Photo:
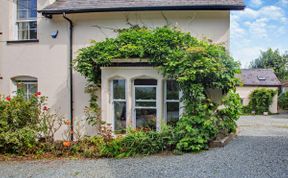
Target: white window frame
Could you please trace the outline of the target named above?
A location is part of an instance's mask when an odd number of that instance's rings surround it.
[[[165,80],[164,83],[164,101],[163,105],[164,103],[163,109],[164,107],[164,113],[165,123],[168,123],[167,108],[168,110],[167,105],[169,102],[172,103],[177,103],[175,102],[179,103],[179,120],[181,116],[183,111],[182,112],[181,106],[182,108],[182,105],[180,101],[180,100],[182,93],[179,89],[179,96],[178,100],[175,100],[167,99],[167,81],[172,81],[170,80]]]
[[[132,124],[133,128],[137,128],[136,110],[137,109],[155,109],[156,111],[156,124],[155,126],[157,131],[158,120],[157,120],[159,112],[158,102],[157,99],[159,94],[158,91],[159,84],[157,79],[151,78],[136,78],[131,82],[133,82],[132,86],[133,86],[132,92],[133,102],[132,108],[133,112],[132,116],[133,116],[132,120]],[[154,100],[138,100],[136,101],[136,87],[146,87],[156,88],[156,99]],[[148,79],[155,80],[157,81],[157,85],[135,85],[135,80],[137,80],[138,79]],[[142,107],[136,106],[136,102],[151,102],[155,102],[155,107]]]
[[[17,40],[34,40],[38,38],[38,31],[37,26],[38,28],[37,19],[37,14],[35,18],[31,19],[18,19],[18,1],[20,0],[15,0],[15,4],[14,8],[15,16],[14,15],[15,27],[14,38]],[[36,22],[36,38],[30,38],[30,26],[29,24],[28,33],[28,38],[26,39],[20,39],[19,34],[19,23],[28,23],[31,22]],[[28,9],[27,13],[31,12]],[[35,2],[37,3],[37,1]],[[37,8],[37,4],[36,5]]]
[[[126,118],[125,117],[126,123],[125,128],[126,130],[128,125],[127,121],[128,123],[127,114],[127,108],[128,110],[127,105],[127,80],[122,78],[114,78],[110,80],[110,94],[111,98],[110,102],[111,100],[112,112],[112,131],[118,131],[116,130],[115,129],[115,113],[114,102],[125,102],[126,108],[126,114],[125,112]],[[113,81],[116,80],[124,80],[125,84],[125,96],[124,98],[126,99],[114,99],[114,92]]]

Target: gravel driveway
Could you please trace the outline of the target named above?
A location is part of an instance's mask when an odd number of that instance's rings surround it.
[[[60,177],[121,177],[126,178],[131,177],[135,177],[139,178],[144,177],[154,178],[163,177],[179,177],[183,178],[200,177],[225,177],[229,178],[238,177],[259,177],[263,178],[267,177],[284,178],[288,178],[288,116],[281,115],[279,116],[267,116],[269,117],[259,116],[254,117],[248,116],[242,117],[239,121],[240,132],[239,136],[224,148],[217,148],[197,154],[187,154],[179,156],[152,156],[140,158],[133,158],[117,160],[113,159],[62,161],[36,161],[14,162],[0,162],[0,177],[51,177],[55,178]]]

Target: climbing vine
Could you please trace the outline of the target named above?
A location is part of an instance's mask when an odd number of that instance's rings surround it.
[[[174,79],[178,82],[180,88],[183,93],[182,100],[185,108],[185,112],[175,128],[176,136],[176,148],[182,151],[195,151],[203,149],[207,146],[207,142],[215,136],[219,131],[220,126],[224,120],[216,113],[217,105],[210,100],[206,93],[207,89],[216,88],[222,90],[224,94],[234,89],[238,81],[234,76],[239,72],[239,65],[227,52],[223,46],[218,45],[196,39],[188,33],[184,33],[174,28],[165,27],[161,27],[154,29],[150,29],[143,27],[134,27],[120,30],[117,38],[109,38],[101,42],[93,41],[90,47],[81,48],[75,61],[75,69],[87,78],[88,82],[93,85],[100,86],[101,80],[101,71],[100,67],[111,65],[113,59],[126,58],[144,58],[162,73],[164,77]],[[233,121],[238,118],[237,115],[232,118]],[[235,122],[232,123],[233,127],[235,127]]]

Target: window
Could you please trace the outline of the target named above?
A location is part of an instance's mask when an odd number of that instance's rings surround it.
[[[134,82],[134,89],[135,95],[134,104],[136,120],[136,128],[154,130],[156,130],[156,126],[157,108],[156,104],[157,86],[157,80],[151,79],[136,79]]]
[[[17,19],[16,17],[17,32],[18,40],[22,40],[37,39],[37,0],[17,0]]]
[[[176,125],[176,124],[179,119],[179,112],[180,108],[179,97],[179,89],[178,85],[175,80],[168,80],[166,81],[165,98],[165,112],[166,120],[168,125]]]
[[[113,103],[114,117],[114,131],[120,133],[121,133],[125,132],[126,128],[126,105],[125,84],[125,80],[113,80],[112,83],[113,92],[112,90],[113,99]]]
[[[26,99],[32,98],[30,97],[38,91],[38,84],[37,79],[31,77],[31,78],[24,79],[18,78],[20,79],[14,79],[14,81],[16,88],[15,95],[16,93],[17,92],[23,92],[24,95]]]

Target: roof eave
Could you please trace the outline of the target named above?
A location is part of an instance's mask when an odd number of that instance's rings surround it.
[[[280,87],[283,85],[279,84],[280,85],[275,84],[274,86],[274,84],[270,85],[266,84],[268,85],[265,85],[261,84],[263,85],[259,84],[243,84],[242,87]]]
[[[127,7],[107,8],[97,8],[69,9],[62,9],[58,10],[48,9],[39,10],[38,12],[42,13],[44,15],[49,15],[67,13],[65,14],[80,13],[100,12],[110,12],[129,11],[150,11],[165,10],[169,11],[170,10],[244,10],[246,6],[242,5],[215,5],[211,6],[165,6],[145,7]]]

